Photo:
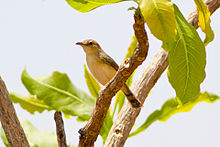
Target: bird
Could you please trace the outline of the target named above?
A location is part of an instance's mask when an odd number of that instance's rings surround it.
[[[90,40],[85,40],[82,42],[77,42],[76,45],[80,45],[83,49],[86,55],[86,59],[87,65],[94,78],[100,83],[104,86],[107,83],[113,78],[119,68],[118,64],[107,54],[104,51],[101,47],[95,40],[89,39]],[[141,104],[137,98],[134,95],[125,83],[124,83],[121,89],[121,90],[125,95],[133,108],[138,108],[142,105]]]

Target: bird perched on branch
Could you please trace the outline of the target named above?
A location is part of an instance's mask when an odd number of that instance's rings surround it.
[[[105,53],[97,42],[93,40],[86,40],[82,42],[77,42],[76,45],[80,45],[83,49],[86,54],[86,60],[90,71],[96,80],[103,85],[104,85],[112,79],[116,73],[119,67],[115,61],[109,56]],[[141,106],[140,102],[139,102],[131,91],[127,86],[125,83],[124,83],[121,89],[122,91],[125,95],[132,106],[132,107],[137,108]]]

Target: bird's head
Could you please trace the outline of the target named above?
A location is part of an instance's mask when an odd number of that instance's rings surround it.
[[[76,45],[80,45],[82,47],[86,54],[97,53],[99,50],[100,52],[101,47],[100,46],[96,41],[89,39],[90,40],[85,40],[82,42],[77,42]]]

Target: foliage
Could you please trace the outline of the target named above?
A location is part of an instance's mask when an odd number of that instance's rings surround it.
[[[52,132],[48,130],[44,131],[40,131],[36,128],[27,120],[21,120],[21,125],[24,130],[26,136],[29,143],[31,147],[58,147],[57,140],[57,139],[56,135]],[[2,128],[1,130],[1,137],[6,147],[10,147],[10,146],[7,140],[4,132]]]
[[[87,94],[83,91],[75,87],[70,80],[67,75],[56,71],[54,72],[53,72],[51,76],[46,76],[46,75],[33,78],[27,73],[26,69],[22,72],[22,76],[21,78],[24,85],[31,95],[32,95],[30,101],[27,101],[27,97],[22,97],[19,95],[15,95],[13,92],[10,96],[14,97],[12,100],[15,102],[25,104],[23,103],[25,100],[27,105],[23,105],[22,107],[26,110],[32,113],[35,111],[39,111],[38,110],[36,106],[40,103],[34,103],[39,101],[51,109],[52,108],[53,110],[60,111],[67,115],[76,116],[80,119],[85,121],[89,119],[91,115],[92,110],[95,105],[95,98],[92,97]],[[15,100],[16,97],[17,98],[19,97],[20,98]],[[32,101],[33,98],[34,101]],[[47,110],[49,109],[44,109]]]
[[[164,122],[172,116],[177,113],[185,112],[189,112],[195,105],[201,102],[213,103],[218,100],[220,99],[220,97],[216,95],[209,93],[205,92],[201,94],[195,99],[186,104],[182,105],[178,103],[177,98],[173,98],[168,100],[165,102],[160,110],[157,110],[150,114],[144,123],[136,130],[132,133],[131,132],[130,137],[136,135],[141,132],[145,130],[153,123],[158,120]]]
[[[210,13],[208,8],[206,4],[201,0],[194,0],[196,4],[198,12],[199,21],[198,24],[204,33],[206,33],[206,37],[204,41],[205,46],[206,45],[214,39],[214,33],[211,28],[210,23],[211,22],[210,19]]]
[[[66,0],[69,5],[78,11],[82,12],[84,13],[92,10],[103,5],[111,4],[116,3],[123,1],[125,0]]]
[[[176,91],[176,95],[181,103],[185,104],[189,101],[194,99],[199,94],[200,90],[200,85],[203,80],[204,80],[205,76],[205,70],[206,60],[205,49],[204,45],[196,31],[185,19],[182,15],[181,13],[175,5],[175,12],[177,28],[177,32],[176,38],[170,50],[169,51],[169,62],[168,77],[171,84],[175,90]]]
[[[200,85],[205,77],[205,71],[206,59],[205,46],[214,39],[214,34],[210,26],[210,13],[207,7],[202,0],[194,0],[197,6],[199,17],[199,25],[204,33],[206,33],[206,37],[203,43],[196,31],[185,19],[177,7],[169,0],[139,0],[132,0],[137,3],[142,15],[152,34],[157,38],[163,42],[162,47],[168,52],[169,60],[168,78],[176,93],[176,97],[165,102],[161,109],[153,112],[143,124],[143,125],[129,136],[133,136],[147,129],[154,121],[165,121],[172,116],[177,113],[190,111],[197,103],[202,102],[212,103],[219,99],[218,96],[205,92],[201,94],[200,91]],[[24,85],[29,93],[27,96],[20,95],[16,93],[10,93],[11,98],[14,103],[19,103],[22,108],[33,114],[37,112],[41,113],[46,110],[49,111],[54,110],[63,112],[67,116],[76,116],[78,121],[82,122],[89,120],[97,98],[100,86],[92,76],[84,64],[84,73],[87,86],[92,96],[79,89],[72,83],[67,75],[56,71],[49,75],[40,76],[36,77],[32,77],[27,73],[26,69],[23,70],[21,78]],[[52,143],[54,143],[55,134],[48,132],[40,132],[27,121],[23,121],[22,124],[30,144],[34,146],[58,146]],[[126,0],[66,0],[69,5],[78,11],[83,12],[88,12],[96,8],[107,4],[111,4],[121,2]],[[104,143],[113,123],[113,117],[117,109],[119,113],[124,103],[125,97],[123,93],[119,92],[116,97],[114,108],[112,113],[110,108],[107,114],[102,128],[100,133]],[[125,59],[130,57],[138,45],[137,38],[133,36]],[[131,86],[133,73],[132,76],[126,82],[128,86]],[[1,135],[6,146],[8,146],[6,139],[3,133]],[[48,136],[46,137],[39,137],[40,136]]]
[[[164,41],[163,42],[163,48],[167,49],[174,38],[176,33],[176,25],[174,12],[173,3],[170,1],[172,0],[141,0],[140,4],[140,8],[146,22],[153,35],[160,40]]]
[[[84,65],[84,73],[87,86],[92,96],[96,98],[98,97],[98,93],[100,89],[101,89],[99,84],[98,83],[89,72],[87,69],[86,65]]]

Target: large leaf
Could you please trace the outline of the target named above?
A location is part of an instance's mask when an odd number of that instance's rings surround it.
[[[86,65],[84,65],[84,73],[87,86],[90,92],[93,97],[97,98],[99,94],[98,94],[100,89],[101,89],[99,84],[93,77],[89,72],[87,69]]]
[[[170,45],[174,38],[176,33],[176,25],[174,12],[173,3],[170,1],[172,0],[141,0],[140,3],[140,8],[146,22],[152,34],[160,40],[164,41],[163,42],[163,48],[168,49],[169,44]]]
[[[29,75],[25,69],[22,74],[22,81],[27,90],[29,91],[31,95],[36,95],[37,98],[42,101],[47,105],[57,111],[60,111],[67,115],[77,116],[82,120],[87,120],[90,118],[92,109],[95,105],[95,98],[91,97],[81,90],[75,87],[71,82],[67,75],[56,71],[50,76],[41,76],[34,78]]]
[[[37,112],[41,113],[46,110],[51,111],[49,110],[53,110],[54,109],[44,103],[42,100],[38,100],[35,96],[31,95],[29,95],[25,96],[13,93],[10,93],[10,98],[12,99],[13,103],[19,103],[22,108],[26,110],[32,114],[34,114],[37,110]]]
[[[201,0],[194,0],[196,4],[198,12],[198,16],[199,20],[198,24],[203,32],[206,33],[206,37],[204,43],[206,45],[214,39],[214,33],[212,29],[211,30],[210,21],[211,23],[210,18],[210,12],[207,5]]]
[[[100,87],[98,83],[89,72],[84,64],[84,72],[87,85],[88,88],[90,92],[94,97],[98,98],[99,94]],[[113,119],[111,115],[110,111],[109,109],[107,113],[102,127],[100,131],[100,135],[101,135],[104,143],[107,138],[108,134],[113,124]]]
[[[28,141],[31,147],[58,147],[57,140],[57,139],[56,135],[52,132],[48,130],[44,131],[40,131],[36,128],[27,120],[22,120],[21,123],[22,128],[23,128]],[[1,137],[3,141],[6,146],[6,147],[10,147],[10,145],[9,145],[4,132],[2,128],[1,130]]]
[[[100,131],[100,135],[101,135],[103,140],[103,144],[104,144],[106,140],[110,130],[113,124],[113,120],[110,110],[108,110],[108,111],[105,118],[103,125]]]
[[[122,1],[126,1],[124,0],[66,0],[67,2],[70,6],[78,11],[82,12],[84,13],[92,10],[100,6],[110,4],[117,3]]]
[[[191,100],[195,99],[198,94],[199,94],[200,90],[200,85],[203,80],[204,80],[205,76],[205,72],[206,58],[205,49],[204,45],[196,31],[194,27],[189,24],[182,15],[181,13],[175,5],[175,10],[177,25],[177,30],[178,32],[175,41],[173,45],[169,51],[168,58],[169,56],[169,62],[168,77],[171,84],[175,90],[176,91],[176,95],[182,104],[184,104]]]
[[[220,100],[220,97],[216,95],[209,93],[205,92],[201,94],[193,101],[190,101],[189,103],[182,105],[177,102],[177,98],[170,99],[164,103],[161,109],[159,110],[157,110],[150,114],[149,116],[143,124],[136,130],[132,133],[131,132],[130,137],[136,135],[141,132],[145,130],[153,123],[158,120],[163,122],[170,118],[172,116],[177,113],[185,112],[189,112],[195,105],[201,102],[213,103],[218,100]]]

